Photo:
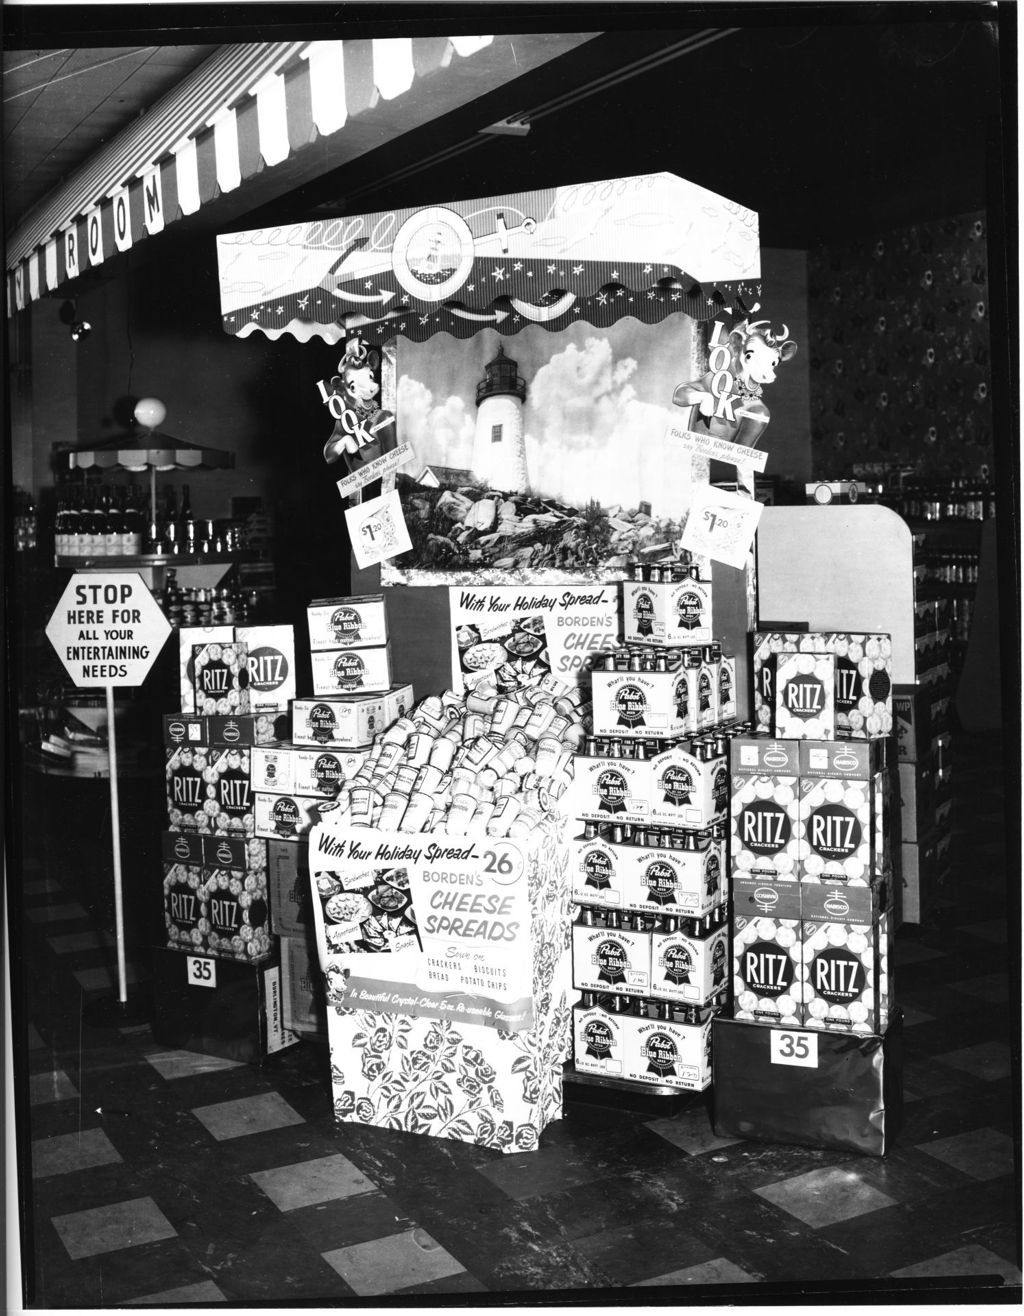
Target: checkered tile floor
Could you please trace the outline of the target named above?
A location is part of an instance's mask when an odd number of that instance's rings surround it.
[[[82,1007],[112,987],[111,939],[92,923],[86,896],[62,879],[43,848],[23,874],[26,1001],[20,1074],[31,1308],[323,1303],[435,1295],[477,1303],[511,1293],[533,1298],[635,1288],[688,1289],[687,1300],[718,1304],[767,1300],[791,1283],[827,1302],[839,1295],[932,1296],[954,1289],[973,1302],[1011,1299],[1021,1280],[1017,1230],[1015,1025],[1009,1004],[1020,992],[1007,952],[1019,914],[1006,903],[1007,874],[998,781],[966,743],[959,758],[955,881],[923,927],[904,927],[898,938],[898,993],[905,1009],[905,1128],[886,1159],[716,1137],[701,1102],[673,1115],[579,1106],[545,1132],[537,1153],[506,1157],[469,1146],[334,1123],[324,1049],[305,1042],[259,1068],[156,1046],[147,1027],[101,1028],[82,1022]],[[135,955],[129,981],[146,981],[145,955]]]

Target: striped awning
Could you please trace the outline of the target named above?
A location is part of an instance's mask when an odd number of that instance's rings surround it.
[[[459,68],[496,42],[491,36],[437,36],[298,43],[248,43],[225,46],[87,162],[56,193],[33,209],[7,240],[7,310],[8,316],[138,242],[240,188],[249,179],[281,165],[320,139],[343,131],[350,122],[379,104],[403,98],[419,80]],[[482,92],[474,80],[465,100]]]
[[[465,338],[488,326],[510,335],[532,323],[556,331],[579,319],[603,327],[628,314],[650,324],[681,311],[698,320],[709,320],[731,305],[749,306],[760,297],[760,252],[757,214],[698,185],[665,172],[607,180],[226,234],[217,237],[222,320],[225,331],[243,338],[259,331],[272,339],[288,333],[304,342],[315,336],[333,344],[356,331],[365,342],[378,344],[397,334],[420,341],[440,331]]]

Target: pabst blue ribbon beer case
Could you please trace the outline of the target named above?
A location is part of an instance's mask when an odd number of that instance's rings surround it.
[[[296,694],[294,629],[291,625],[244,626],[236,629],[236,638],[247,647],[247,666],[249,681],[249,706],[251,712],[271,711],[285,711]]]
[[[611,671],[598,667],[592,671],[593,735],[643,739],[669,739],[698,730],[698,720],[690,708],[695,708],[695,700],[691,699],[689,674],[685,668],[661,672]]]
[[[383,594],[313,600],[307,607],[310,651],[314,653],[343,648],[383,647],[389,639],[385,604]]]
[[[622,1016],[605,1009],[598,1003],[588,1006],[580,1001],[573,1009],[573,1047],[574,1067],[577,1072],[618,1077],[622,1075],[624,1063],[624,1027],[627,1022]]]
[[[648,761],[593,755],[579,755],[574,761],[574,777],[565,797],[572,805],[571,813],[582,820],[603,823],[642,823],[647,821],[650,813],[651,765]]]
[[[651,997],[694,1004],[703,1004],[729,989],[728,927],[723,924],[713,928],[696,931],[684,919],[676,930],[656,929],[652,931],[652,964]]]
[[[287,794],[271,794],[263,792],[254,792],[255,835],[268,840],[296,840],[304,836],[321,821],[320,806],[324,804],[324,797],[309,797]]]
[[[317,695],[352,694],[389,691],[392,683],[391,653],[389,644],[380,646],[354,648],[343,650],[316,651],[311,654],[313,693]]]
[[[703,758],[694,752],[689,742],[678,742],[649,759],[651,790],[650,820],[664,825],[688,829],[705,829],[726,815],[729,799],[729,776],[725,756],[706,749],[707,757]]]
[[[576,922],[572,928],[573,958],[573,985],[579,990],[616,993],[621,995],[646,996],[649,991],[651,942],[650,932],[628,929],[591,926],[584,922]]]
[[[730,826],[731,830],[730,870],[733,878],[758,876],[796,880],[801,843],[797,830],[799,811],[799,742],[752,736],[734,738],[730,744],[731,790]]]
[[[570,843],[571,899],[575,902],[603,908],[622,909],[624,901],[624,889],[623,870],[630,866],[632,856],[628,848],[599,838],[587,839],[579,836]]]
[[[626,908],[637,912],[702,916],[718,906],[725,897],[724,882],[723,842],[708,835],[687,837],[688,848],[681,849],[645,846],[634,846],[624,852],[628,858],[623,870],[623,893]]]
[[[627,1016],[625,1077],[635,1082],[685,1091],[703,1091],[711,1084],[711,1034],[713,1015],[711,1009],[691,1008],[689,1012],[697,1014],[695,1022],[686,1021],[682,1018],[660,1019]]]
[[[366,751],[341,751],[326,749],[314,749],[281,742],[253,749],[251,771],[254,790],[263,792],[335,798],[343,784],[354,776],[366,758]]]
[[[291,738],[294,744],[348,750],[366,748],[371,744],[377,732],[381,731],[394,719],[390,714],[392,695],[373,694],[360,696],[325,696],[314,698],[296,698],[292,704],[292,719]]]
[[[622,584],[623,638],[630,643],[643,643],[661,646],[683,646],[704,643],[712,639],[713,627],[711,582],[688,577],[672,582],[653,582],[627,581]]]
[[[745,877],[734,877],[732,885],[733,912],[732,919],[734,1019],[764,1024],[800,1025],[806,973],[801,938],[801,884]]]

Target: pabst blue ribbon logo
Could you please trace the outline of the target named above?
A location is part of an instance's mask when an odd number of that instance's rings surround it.
[[[727,769],[723,766],[717,769],[714,775],[712,790],[712,799],[716,811],[725,811],[729,793],[729,777]]]
[[[805,720],[818,717],[825,709],[825,691],[823,683],[816,677],[802,674],[787,682],[784,693],[784,703],[787,710],[796,717]]]
[[[338,641],[351,643],[359,638],[363,624],[363,620],[359,612],[354,607],[346,606],[335,610],[331,617],[330,625],[333,635]]]
[[[726,945],[723,938],[715,943],[712,953],[712,987],[725,980],[726,966]]]
[[[613,813],[623,812],[626,808],[627,783],[622,773],[615,769],[609,768],[600,773],[596,783],[600,809],[604,812]]]
[[[712,896],[718,889],[721,879],[721,864],[717,852],[711,851],[708,855],[705,865],[705,890],[708,897]]]
[[[673,700],[678,720],[682,722],[687,721],[689,708],[689,682],[685,673],[676,680],[673,690]]]
[[[589,851],[581,865],[581,870],[585,875],[585,884],[598,890],[607,889],[611,884],[611,879],[614,875],[614,866],[612,858],[608,852],[601,850]]]
[[[665,970],[664,976],[666,980],[677,986],[689,983],[691,971],[693,967],[692,958],[687,947],[683,945],[673,945],[667,949],[662,959],[661,963]]]
[[[340,689],[354,689],[361,685],[363,681],[365,670],[363,661],[357,652],[339,654],[332,668]]]
[[[586,1054],[596,1059],[603,1060],[609,1057],[615,1040],[610,1026],[604,1020],[593,1020],[586,1024],[583,1031]]]
[[[611,710],[618,715],[618,725],[632,728],[644,725],[644,717],[647,707],[647,700],[644,692],[637,684],[631,683],[622,686],[617,692]]]
[[[299,811],[295,801],[287,797],[282,797],[275,801],[272,812],[272,818],[275,831],[281,835],[291,835],[295,833],[298,827]]]
[[[337,723],[334,711],[328,704],[317,703],[311,708],[308,717],[308,727],[315,741],[325,743],[334,738]]]
[[[688,631],[696,629],[702,625],[702,600],[700,595],[691,590],[685,590],[679,596],[676,603],[676,610],[679,628]]]
[[[732,698],[732,676],[730,667],[727,663],[722,662],[719,669],[719,690],[721,703],[724,704],[731,702]]]
[[[653,903],[663,906],[676,903],[676,895],[679,883],[679,875],[670,863],[663,860],[657,860],[648,865],[641,878],[641,885],[647,889],[648,897]]]
[[[680,765],[671,765],[666,768],[658,782],[658,789],[662,792],[664,802],[679,807],[691,803],[694,784],[690,772],[684,767]]]
[[[634,617],[637,623],[637,633],[643,635],[649,635],[653,633],[653,624],[655,613],[654,601],[648,593],[644,592],[637,595],[634,606]]]
[[[339,791],[343,781],[343,772],[341,763],[336,755],[325,753],[318,756],[314,765],[314,779],[319,789],[334,794]]]
[[[594,957],[594,962],[599,970],[598,976],[601,981],[612,983],[618,983],[624,981],[629,964],[624,946],[619,942],[610,939],[600,943],[597,947]]]
[[[641,1048],[641,1056],[648,1061],[647,1071],[662,1077],[675,1075],[678,1052],[674,1039],[665,1032],[658,1031],[649,1035]]]
[[[701,669],[698,679],[698,707],[700,712],[709,712],[711,707],[712,685],[710,675],[706,669]]]

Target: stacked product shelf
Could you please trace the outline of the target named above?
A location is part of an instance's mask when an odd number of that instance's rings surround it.
[[[596,657],[591,672],[592,731],[576,761],[573,812],[583,832],[572,842],[573,986],[582,994],[574,1010],[573,1081],[608,1091],[674,1097],[709,1086],[711,1020],[726,998],[725,834],[728,730],[735,722],[735,661],[714,639],[711,588],[697,563],[684,559],[636,566],[622,589],[623,643]]]

